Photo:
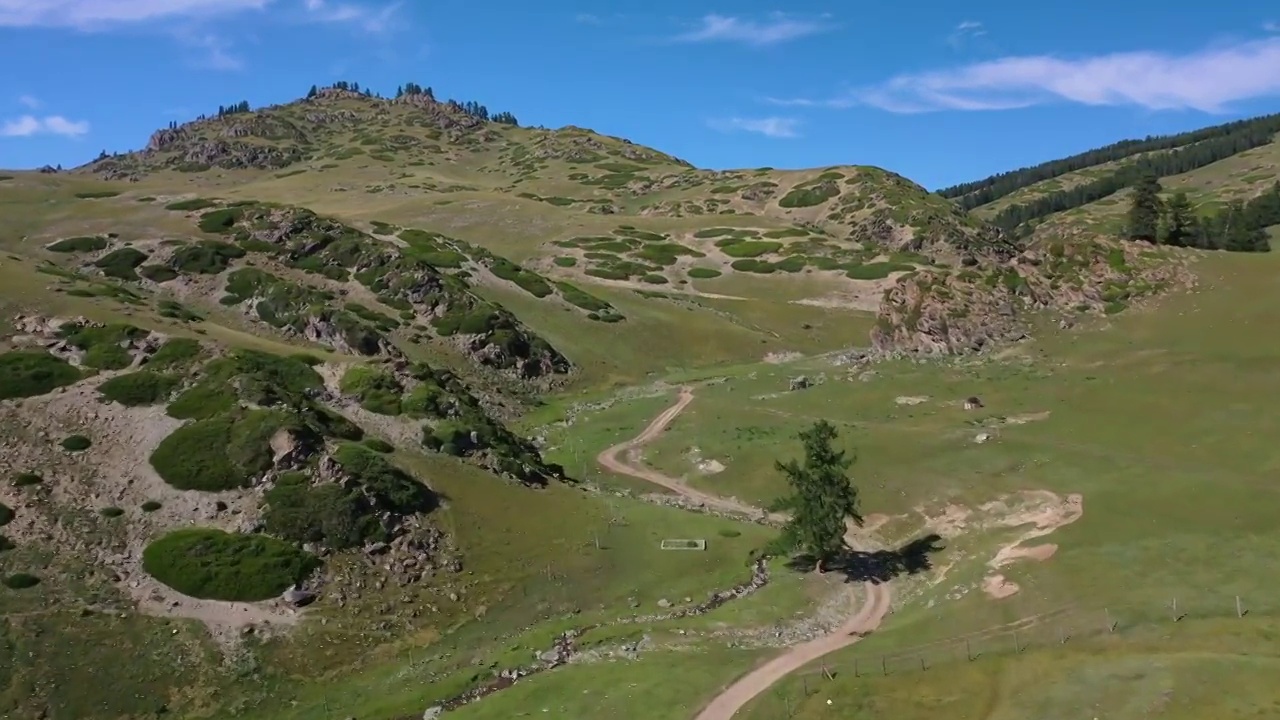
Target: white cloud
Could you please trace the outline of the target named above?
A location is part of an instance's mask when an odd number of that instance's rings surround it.
[[[339,23],[349,23],[357,25],[369,32],[381,32],[387,30],[393,17],[402,4],[398,2],[376,8],[359,4],[339,2],[335,3],[328,0],[305,0],[305,8],[309,19],[320,22]]]
[[[798,128],[799,123],[798,119],[781,117],[749,118],[734,117],[709,121],[708,125],[714,129],[723,132],[734,132],[739,131],[759,134],[773,138],[794,138],[799,137]]]
[[[42,104],[39,99],[33,96],[24,94],[18,97],[18,103],[30,109],[38,109]]]
[[[959,49],[968,39],[986,36],[986,31],[982,22],[971,20],[964,20],[957,25],[947,39],[947,42],[954,48]]]
[[[715,14],[704,15],[698,28],[673,38],[678,42],[735,42],[753,46],[766,46],[785,42],[820,33],[832,29],[825,15],[818,19],[798,19],[779,13],[773,13],[763,22]]]
[[[231,53],[230,44],[222,38],[214,34],[184,31],[177,34],[178,40],[190,48],[200,51],[200,56],[195,63],[199,67],[215,70],[230,71],[243,69],[243,61]]]
[[[862,105],[897,113],[917,113],[947,110],[974,111],[1008,110],[1065,101],[1090,106],[1134,106],[1154,110],[1196,110],[1209,113],[1224,113],[1233,102],[1280,95],[1280,37],[1220,47],[1179,55],[1148,51],[1124,52],[1072,59],[1049,56],[1012,56],[951,69],[898,75],[878,84],[826,99],[772,99],[772,105],[839,108]]]
[[[41,134],[49,134],[70,137],[78,137],[87,133],[90,127],[88,121],[73,121],[59,115],[37,117],[30,115],[25,115],[15,119],[6,121],[0,126],[0,136],[9,137],[28,137]]]
[[[597,15],[589,13],[580,13],[574,16],[574,21],[581,24],[594,25],[599,25],[603,24],[603,19]]]
[[[1272,33],[1280,33],[1280,22],[1273,21],[1269,21],[1262,24],[1262,28],[1265,32]]]
[[[188,17],[204,17],[248,10],[262,10],[274,0],[0,0],[0,26],[19,27],[68,27],[88,29],[119,23],[140,22]]]

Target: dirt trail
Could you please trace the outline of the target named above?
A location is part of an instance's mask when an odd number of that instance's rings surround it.
[[[792,647],[734,682],[711,701],[698,714],[695,720],[729,720],[745,705],[783,678],[803,666],[830,653],[853,644],[878,627],[891,608],[891,596],[887,585],[863,582],[861,604],[842,625],[830,634]],[[752,516],[761,516],[781,520],[786,516],[769,513],[736,500],[723,498],[694,489],[678,479],[667,476],[640,464],[638,457],[640,448],[660,435],[694,399],[692,387],[681,387],[677,402],[654,418],[642,432],[632,439],[608,448],[598,455],[597,462],[608,470],[648,481],[712,508]],[[844,540],[854,549],[864,549],[857,528],[851,524]],[[857,604],[857,593],[851,592],[850,606]],[[618,455],[626,451],[627,460],[620,460]]]

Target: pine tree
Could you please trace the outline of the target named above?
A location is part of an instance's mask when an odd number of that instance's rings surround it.
[[[1165,205],[1164,243],[1172,246],[1183,247],[1188,245],[1192,237],[1192,227],[1193,218],[1191,205],[1185,193],[1177,192]]]
[[[780,536],[771,549],[778,552],[800,549],[816,558],[819,572],[845,545],[846,519],[851,518],[861,526],[862,519],[858,512],[858,494],[846,472],[854,459],[845,457],[845,452],[833,450],[832,442],[837,436],[836,428],[825,420],[798,434],[805,451],[804,465],[793,460],[775,463],[776,468],[785,475],[792,492],[775,504],[774,509],[790,511],[791,515]]]
[[[1162,189],[1156,175],[1148,172],[1143,174],[1134,186],[1131,206],[1128,214],[1127,237],[1131,240],[1155,243],[1158,238],[1158,230],[1161,211],[1161,202],[1158,194]]]
[[[310,88],[306,96],[307,99],[315,98],[319,93],[317,85],[313,84]]]

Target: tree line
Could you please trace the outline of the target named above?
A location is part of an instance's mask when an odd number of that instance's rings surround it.
[[[1180,191],[1164,201],[1160,196],[1162,188],[1156,175],[1146,174],[1135,184],[1127,217],[1125,236],[1130,240],[1163,244],[1171,246],[1234,252],[1267,252],[1271,250],[1267,230],[1269,226],[1280,225],[1280,181],[1250,201],[1233,201],[1218,211],[1205,215],[1197,214],[1185,193]]]
[[[1033,228],[1032,223],[1051,214],[1070,210],[1105,198],[1125,188],[1136,185],[1144,177],[1151,175],[1162,177],[1188,172],[1251,149],[1271,143],[1280,127],[1280,114],[1270,123],[1248,125],[1235,132],[1182,148],[1141,158],[1125,164],[1111,174],[1071,188],[1050,193],[1026,202],[1008,206],[992,218],[992,223],[1019,236],[1028,236]]]
[[[1141,153],[1170,150],[1247,130],[1252,127],[1269,128],[1272,135],[1280,129],[1280,115],[1274,114],[1232,122],[1177,134],[1125,140],[1064,158],[997,174],[980,180],[959,184],[935,191],[943,197],[955,199],[960,206],[967,210],[990,203],[1019,189],[1072,172],[1107,163],[1125,159]]]
[[[459,101],[448,98],[445,103],[466,114],[484,121],[514,126],[518,126],[518,121],[513,113],[506,111],[492,113],[486,106],[475,101]],[[422,86],[416,83],[410,82],[397,86],[394,99],[417,94],[435,100],[434,90],[429,86]],[[339,81],[330,86],[335,89],[363,94],[367,97],[383,99],[381,95],[367,88],[362,89],[358,82]],[[319,85],[312,85],[306,96],[309,99],[316,97],[320,91]]]

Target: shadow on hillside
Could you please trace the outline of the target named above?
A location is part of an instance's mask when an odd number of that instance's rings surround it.
[[[940,544],[941,535],[929,534],[908,542],[897,549],[870,551],[847,550],[826,564],[826,572],[843,573],[847,582],[866,582],[883,583],[902,575],[910,575],[933,569],[931,555],[946,548]],[[794,557],[786,564],[789,568],[802,572],[812,571],[816,566],[816,560],[812,555],[802,554]]]

